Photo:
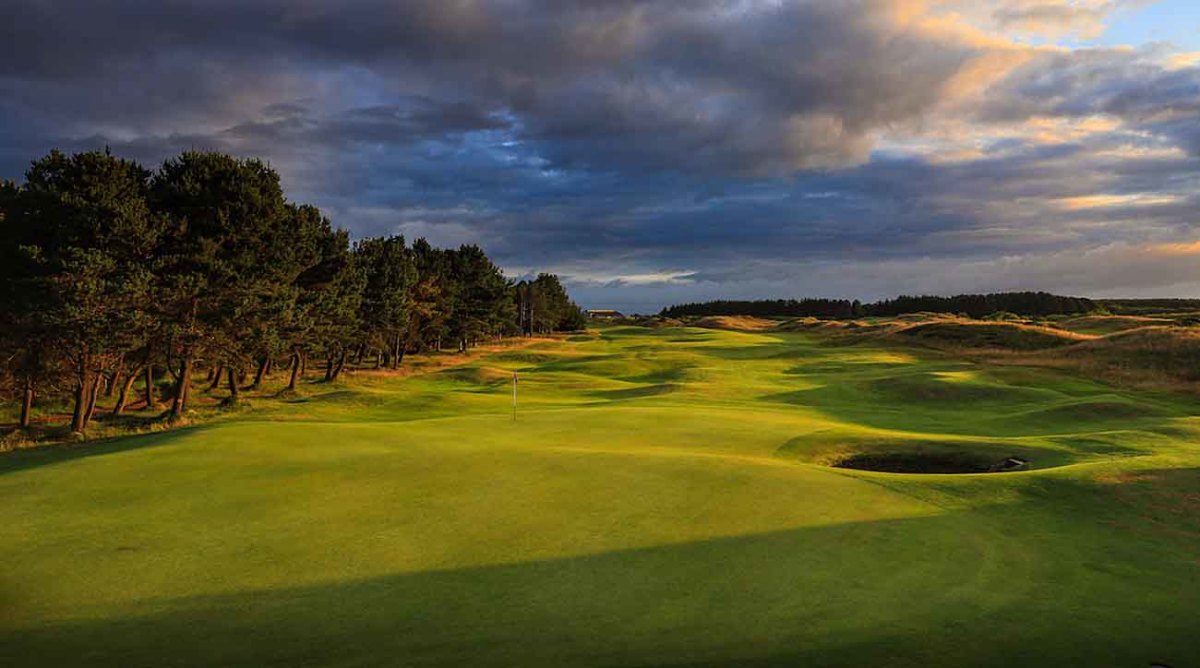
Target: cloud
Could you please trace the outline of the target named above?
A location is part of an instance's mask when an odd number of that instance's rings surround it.
[[[981,122],[1004,122],[1025,121],[1038,117],[1068,119],[1108,117],[1138,129],[1154,132],[1169,127],[1175,122],[1193,120],[1200,109],[1200,69],[1163,59],[1157,49],[1132,50],[1125,48],[1113,48],[1044,52],[1013,70],[990,88],[988,98],[975,111],[975,117]]]
[[[1029,34],[1057,36],[1067,34],[1089,37],[1098,36],[1104,29],[1104,19],[1115,10],[1118,3],[1108,0],[1073,2],[1038,0],[1030,0],[1015,3],[996,9],[992,16],[1002,28]]]
[[[873,134],[888,125],[915,118],[937,103],[951,79],[990,53],[965,35],[932,27],[904,0],[750,3],[715,0],[616,2],[413,0],[404,3],[216,2],[199,9],[191,3],[161,2],[152,10],[130,1],[50,8],[42,2],[20,1],[8,10],[8,30],[0,35],[0,75],[7,86],[45,108],[66,94],[90,98],[90,122],[116,136],[144,130],[170,135],[229,129],[240,111],[285,106],[310,91],[328,107],[332,97],[454,99],[464,114],[503,110],[518,120],[514,134],[558,168],[685,170],[743,174],[768,174],[860,163],[867,159]],[[136,79],[141,86],[114,85]]]
[[[1155,3],[1154,0],[934,0],[931,4],[935,9],[967,22],[986,33],[1025,38],[1052,39],[1085,39],[1098,37],[1106,31],[1110,23],[1124,11]]]
[[[1095,257],[1172,286],[1191,277],[1143,270],[1137,248],[1166,248],[1196,239],[1200,164],[1200,73],[1193,56],[1161,47],[1093,48],[1052,41],[1094,35],[1131,3],[1108,0],[419,0],[158,2],[45,2],[12,0],[0,25],[0,176],[16,177],[32,159],[54,146],[72,150],[104,146],[151,164],[183,149],[208,148],[265,157],[279,170],[292,197],[317,204],[357,235],[400,233],[450,245],[476,240],[514,273],[547,268],[562,273],[586,298],[648,304],[657,299],[831,293],[866,296],[910,287],[942,292],[992,280],[996,289],[1036,277],[1047,288],[1115,289],[1130,282],[1109,270],[1069,280],[1050,269]]]
[[[1073,211],[1122,207],[1141,207],[1170,205],[1182,203],[1186,200],[1178,195],[1147,193],[1135,193],[1131,194],[1101,194],[1060,198],[1051,200],[1053,205],[1068,211]]]

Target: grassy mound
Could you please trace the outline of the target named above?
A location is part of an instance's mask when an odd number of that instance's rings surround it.
[[[1143,418],[1164,416],[1164,411],[1148,404],[1100,399],[1064,404],[1036,410],[1025,414],[1026,419],[1053,421],[1066,420],[1076,422],[1085,422],[1102,423],[1112,421],[1123,421]]]
[[[1176,366],[1192,364],[1200,361],[1200,328],[1160,326],[1124,332],[1093,340],[1077,348],[1073,354],[1085,355],[1092,354],[1104,354],[1110,356],[1130,356],[1132,363],[1142,364],[1147,363]]]
[[[955,406],[975,403],[1036,401],[1041,397],[1040,393],[1022,387],[990,382],[979,382],[973,379],[965,380],[954,374],[925,373],[921,374],[890,376],[861,382],[863,391],[893,403],[916,403],[926,407],[943,408],[948,404]]]
[[[902,322],[893,319],[871,320],[860,319],[848,320],[823,320],[815,318],[798,318],[781,324],[774,329],[780,332],[810,332],[827,337],[829,341],[854,344],[886,336],[899,330],[905,326]]]
[[[607,390],[599,390],[593,393],[597,398],[614,401],[646,398],[673,393],[679,389],[678,385],[667,383],[661,383],[637,387]]]
[[[1075,332],[1086,334],[1103,335],[1151,326],[1161,326],[1174,324],[1172,320],[1160,318],[1140,316],[1116,315],[1095,315],[1072,318],[1057,323],[1063,328]]]
[[[1200,330],[1194,328],[1156,326],[1131,330],[1088,341],[1060,351],[1061,354],[1032,356],[1018,361],[1068,369],[1117,384],[1173,389],[1200,383]]]
[[[1086,335],[1040,326],[1006,322],[985,322],[964,320],[924,323],[897,330],[894,335],[902,339],[936,347],[971,349],[997,349],[1023,351],[1058,348],[1093,338]]]
[[[737,331],[760,331],[774,328],[778,323],[774,321],[750,316],[708,316],[695,321],[690,326],[708,329],[730,330]]]
[[[894,322],[903,323],[921,323],[943,321],[960,321],[961,319],[956,315],[943,313],[929,312],[916,312],[897,315],[889,319]]]
[[[511,382],[512,372],[507,370],[491,367],[469,366],[462,366],[441,371],[436,374],[437,378],[464,384],[488,387],[503,385]]]
[[[776,331],[785,332],[801,332],[810,330],[820,326],[824,322],[814,317],[802,317],[784,321],[776,324]]]

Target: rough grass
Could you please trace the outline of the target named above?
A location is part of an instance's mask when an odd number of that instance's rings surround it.
[[[1191,398],[1124,390],[1049,368],[993,365],[877,338],[833,347],[825,334],[624,327],[601,328],[599,336],[486,355],[409,374],[358,374],[334,390],[307,386],[296,402],[255,398],[254,408],[193,428],[100,442],[17,451],[0,457],[0,561],[0,666],[462,666],[830,666],[1193,665],[1200,662],[1193,612],[1200,608],[1200,529],[1195,520],[1200,410]],[[987,461],[1019,454],[1033,469],[1002,474],[911,475],[835,468],[845,458],[933,452]],[[520,373],[520,407],[515,422],[503,379]]]
[[[1116,385],[1135,388],[1195,392],[1200,391],[1200,329],[1188,327],[1174,327],[1154,326],[1120,332],[1048,353],[1038,353],[1014,356],[1008,359],[999,358],[995,361],[1024,365],[1034,365],[1061,369]]]
[[[1087,335],[1042,326],[1005,322],[985,322],[964,320],[923,323],[897,330],[894,335],[916,342],[937,347],[979,349],[995,349],[1026,351],[1061,347],[1093,338]]]
[[[1075,332],[1087,334],[1103,335],[1151,326],[1159,326],[1175,324],[1170,319],[1141,316],[1111,315],[1093,315],[1067,319],[1056,323],[1061,327]]]
[[[760,331],[770,329],[778,325],[776,321],[749,316],[710,316],[701,318],[695,321],[691,326],[708,329],[717,329],[741,331]]]

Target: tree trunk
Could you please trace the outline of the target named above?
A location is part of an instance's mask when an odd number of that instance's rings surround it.
[[[101,374],[96,374],[93,381],[93,388],[90,394],[89,401],[89,410],[86,417],[85,424],[89,423],[94,415],[98,399],[100,396],[100,391],[101,383],[108,379]]]
[[[264,356],[260,362],[257,368],[254,379],[247,389],[252,390],[257,390],[261,385],[266,373],[270,358],[269,356]]]
[[[145,367],[144,372],[146,409],[150,410],[154,408],[156,404],[155,390],[154,385],[154,369],[153,364],[148,363]]]
[[[305,376],[307,368],[307,354],[301,354],[300,359],[300,375],[302,379]]]
[[[124,360],[120,359],[111,375],[106,379],[105,398],[113,398],[115,388],[121,383],[122,377],[124,370]]]
[[[364,354],[365,354],[366,344],[360,343],[357,348],[353,363],[357,365],[361,364]]]
[[[240,393],[238,383],[238,372],[232,367],[227,368],[228,387],[230,394],[228,400],[232,403],[237,403],[240,399]]]
[[[90,385],[90,379],[86,371],[77,381],[75,390],[74,403],[71,425],[71,431],[74,433],[82,433],[85,428],[85,412],[89,401],[88,392]]]
[[[333,370],[333,375],[332,380],[337,380],[343,371],[347,360],[347,353],[343,350],[339,355],[335,366]]]
[[[302,364],[301,359],[301,354],[298,352],[294,352],[292,358],[291,372],[289,382],[287,388],[288,392],[295,392],[299,375]]]
[[[23,398],[19,425],[21,429],[28,429],[31,425],[32,408],[34,397],[34,391],[32,383],[27,379],[25,385],[23,392]]]
[[[181,364],[180,372],[176,381],[175,395],[173,398],[169,420],[173,422],[181,420],[184,415],[190,389],[190,381],[192,370],[192,360],[190,356],[184,358]]]
[[[402,362],[405,354],[407,346],[406,342],[401,341],[397,346],[396,359],[395,365],[397,369]]]
[[[224,368],[222,364],[215,367],[215,372],[212,377],[211,382],[207,389],[210,392],[217,389],[222,381],[222,372]]]
[[[84,415],[83,422],[83,429],[86,430],[89,425],[94,415],[100,391],[100,385],[103,380],[103,374],[96,373],[93,378]]]
[[[129,395],[141,369],[133,370],[126,376],[121,385],[112,413],[115,417],[122,415],[128,402]]]

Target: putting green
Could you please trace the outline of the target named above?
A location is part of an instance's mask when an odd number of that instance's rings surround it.
[[[1200,445],[1200,406],[1178,397],[1132,393],[1045,371],[984,365],[900,349],[831,346],[809,335],[609,327],[592,336],[501,351],[461,367],[400,379],[363,375],[336,388],[312,384],[300,400],[256,400],[256,409],[194,428],[81,446],[24,451],[0,457],[0,666],[470,665],[475,666],[947,666],[1200,664]],[[1020,455],[1032,470],[996,474],[922,475],[855,471],[828,466],[845,457],[873,453],[963,453],[989,462]],[[509,377],[520,372],[520,414],[511,420]]]

